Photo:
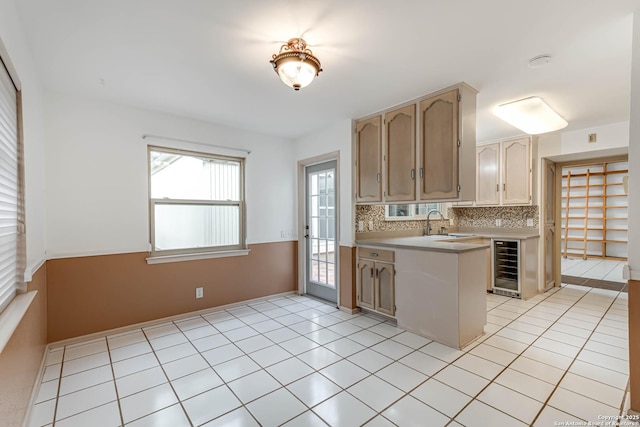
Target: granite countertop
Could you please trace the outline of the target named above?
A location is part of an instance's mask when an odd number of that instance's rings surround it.
[[[450,234],[466,234],[487,238],[510,239],[508,238],[523,240],[533,238],[540,237],[539,230],[536,228],[496,228],[464,227],[460,227],[455,231],[450,231]]]
[[[490,243],[481,243],[476,240],[493,238],[502,239],[513,239],[524,240],[539,237],[538,228],[478,228],[462,227],[457,229],[451,229],[448,235],[417,236],[395,235],[385,236],[386,233],[377,233],[369,238],[365,235],[359,235],[356,244],[360,246],[380,246],[385,247],[415,249],[429,251],[447,252],[458,253],[488,248]]]
[[[415,249],[429,251],[459,253],[488,248],[490,244],[476,243],[465,243],[465,241],[473,239],[473,236],[456,238],[455,236],[414,236],[410,237],[400,237],[382,238],[364,239],[356,241],[356,244],[360,246],[376,246],[389,247],[403,249]]]

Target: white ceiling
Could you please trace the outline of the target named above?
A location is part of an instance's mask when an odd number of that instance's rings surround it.
[[[570,122],[570,130],[629,119],[632,15],[640,0],[303,0],[15,0],[45,88],[205,120],[274,135],[292,138],[321,129],[342,119],[360,117],[464,80],[478,90],[478,141],[486,141],[522,133],[494,117],[490,111],[498,104],[534,95],[540,96]],[[285,40],[303,35],[325,70],[310,86],[297,93],[280,82],[268,61]],[[553,62],[541,70],[527,68],[528,59],[539,54],[553,54]]]

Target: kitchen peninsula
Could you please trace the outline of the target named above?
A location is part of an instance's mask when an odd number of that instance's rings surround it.
[[[413,236],[409,237],[375,238],[358,240],[358,283],[357,298],[360,305],[388,314],[395,315],[399,327],[454,348],[462,348],[483,333],[483,328],[486,323],[486,295],[488,271],[487,261],[489,245],[473,238],[467,238],[456,241],[456,237],[444,236]],[[382,257],[382,261],[373,261]],[[395,304],[388,304],[395,299]]]

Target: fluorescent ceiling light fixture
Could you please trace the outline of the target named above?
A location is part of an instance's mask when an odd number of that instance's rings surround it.
[[[539,97],[530,97],[501,105],[494,109],[494,114],[503,120],[528,134],[540,134],[554,131],[565,128],[569,123],[550,107]]]

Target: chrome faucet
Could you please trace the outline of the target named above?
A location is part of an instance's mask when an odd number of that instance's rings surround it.
[[[430,215],[435,212],[439,215],[440,215],[440,220],[444,222],[445,219],[442,213],[438,210],[437,209],[433,209],[428,212],[426,222],[427,220],[427,223],[425,235],[429,236],[431,233]],[[441,229],[442,235],[444,230]]]

